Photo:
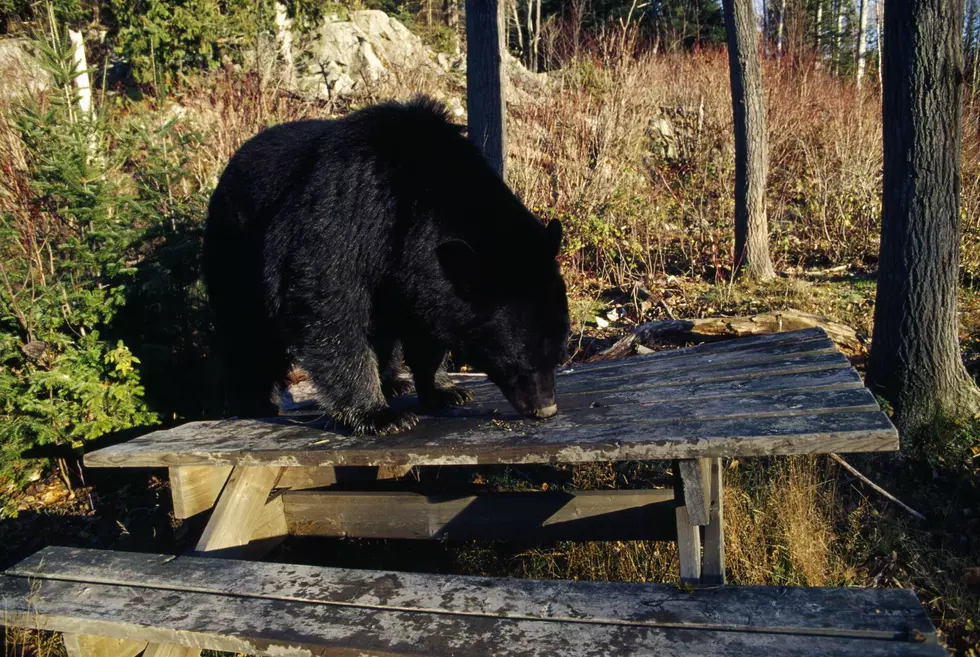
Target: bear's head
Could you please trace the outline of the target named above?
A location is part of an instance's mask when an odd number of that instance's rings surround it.
[[[561,245],[562,229],[560,221],[552,220],[544,230],[536,231],[532,239],[512,242],[506,249],[475,249],[464,241],[455,240],[439,245],[437,252],[442,269],[469,311],[456,347],[463,359],[488,375],[518,412],[529,417],[543,419],[553,416],[557,411],[555,392],[556,370],[564,357],[569,333],[569,316],[566,290],[556,258]]]

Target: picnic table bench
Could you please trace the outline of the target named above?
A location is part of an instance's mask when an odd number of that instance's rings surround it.
[[[0,596],[8,623],[67,633],[67,646],[99,646],[87,633],[97,632],[104,637],[99,654],[132,657],[151,642],[148,657],[194,657],[202,648],[274,657],[321,655],[568,657],[640,655],[666,657],[788,655],[885,657],[939,657],[944,654],[929,621],[912,592],[906,590],[750,587],[720,587],[685,591],[669,585],[521,580],[340,569],[183,556],[179,557],[49,547],[0,576]]]
[[[725,584],[721,457],[736,457],[897,450],[898,434],[846,358],[820,328],[736,340],[569,368],[558,374],[559,416],[537,423],[516,415],[494,386],[483,380],[465,384],[477,395],[474,404],[423,418],[416,430],[390,437],[349,436],[320,414],[190,423],[89,453],[84,460],[89,467],[168,467],[176,517],[187,518],[214,508],[194,553],[209,561],[184,556],[168,562],[160,581],[175,605],[189,595],[202,610],[218,604],[223,594],[276,621],[256,624],[233,613],[161,621],[166,633],[141,632],[140,641],[271,654],[273,645],[299,645],[315,654],[354,654],[489,654],[498,655],[756,654],[767,649],[782,654],[940,654],[931,626],[911,593],[862,590],[731,588],[697,592],[678,608],[658,601],[677,599],[677,589],[664,585],[545,583],[315,569],[228,560],[258,556],[289,535],[435,539],[677,540],[681,582],[698,585]],[[554,464],[672,459],[676,476],[674,489],[540,492],[484,492],[437,496],[378,490],[337,490],[350,473],[398,473],[413,467]],[[52,553],[62,565],[52,579],[93,582],[88,560],[122,574],[103,583],[140,599],[150,567],[131,567],[136,556]],[[93,634],[128,639],[108,618],[90,619],[97,631],[74,629],[94,646]],[[381,602],[365,602],[375,577],[390,577],[398,593],[385,593]],[[131,657],[116,651],[79,650],[71,657]],[[881,625],[881,609],[901,609],[901,622]],[[458,585],[472,594],[440,599],[435,593]],[[67,584],[51,597],[54,607],[71,597]],[[131,614],[164,612],[148,600]],[[141,623],[120,611],[119,627]],[[24,563],[9,574],[16,579],[29,571]],[[565,607],[569,600],[591,600],[591,605]],[[404,636],[414,636],[419,648],[407,648]],[[7,578],[4,587],[25,586]],[[70,627],[59,619],[52,629]],[[214,571],[213,582],[199,573]]]

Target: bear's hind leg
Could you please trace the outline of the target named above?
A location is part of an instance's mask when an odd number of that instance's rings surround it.
[[[404,344],[406,361],[412,371],[419,400],[422,407],[432,409],[460,406],[474,399],[474,395],[469,391],[455,385],[446,372],[445,365],[448,354],[446,349],[432,340],[415,337]]]

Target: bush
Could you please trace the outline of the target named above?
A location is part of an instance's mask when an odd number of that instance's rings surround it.
[[[111,20],[114,24],[113,39],[117,53],[130,64],[136,82],[167,88],[190,73],[214,69],[225,59],[238,62],[245,49],[255,44],[260,34],[273,31],[274,5],[270,0],[227,0],[109,0]]]
[[[125,302],[126,285],[136,271],[127,255],[140,233],[128,217],[126,196],[112,175],[113,168],[104,155],[105,125],[79,113],[70,83],[73,75],[68,39],[53,33],[49,43],[39,45],[41,56],[55,83],[47,94],[10,109],[13,121],[3,126],[6,167],[0,193],[6,198],[0,220],[0,477],[17,477],[22,465],[17,458],[26,448],[48,445],[77,445],[114,431],[153,423],[157,420],[144,404],[137,367],[139,363],[123,341],[104,339],[103,334]]]

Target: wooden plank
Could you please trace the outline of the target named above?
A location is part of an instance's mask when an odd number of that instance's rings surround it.
[[[572,369],[559,374],[555,382],[558,395],[568,394],[585,390],[616,390],[624,386],[637,387],[655,387],[707,381],[721,381],[732,378],[742,378],[837,368],[850,368],[850,363],[844,355],[834,350],[821,350],[795,354],[776,354],[733,362],[713,363],[714,357],[703,362],[689,362],[685,360],[678,364],[641,361],[629,366],[588,371]],[[482,391],[496,389],[490,382],[468,386],[479,398]]]
[[[805,393],[813,393],[818,401],[824,392],[864,388],[864,383],[853,369],[832,369],[766,378],[754,377],[658,387],[635,387],[607,390],[584,390],[559,396],[558,401],[561,414],[582,409],[632,404],[647,406],[656,404],[667,405],[671,408],[698,407],[706,403],[713,403],[723,411],[730,398],[737,397],[759,397],[754,401],[743,402],[765,408],[765,400],[771,398],[777,402],[784,398],[775,396]],[[439,415],[447,417],[469,417],[496,411],[497,415],[511,415],[509,403],[498,390],[485,390],[476,403],[461,408],[449,409]],[[875,402],[873,397],[864,396],[861,400],[862,407]],[[813,405],[830,408],[830,404],[817,402]],[[647,409],[648,414],[658,413],[658,409]]]
[[[55,547],[45,548],[7,571],[26,579],[46,579],[43,589],[53,580],[85,584],[138,585],[165,596],[167,591],[193,592],[284,601],[408,610],[439,610],[446,613],[512,618],[631,623],[694,628],[821,631],[893,639],[915,632],[930,636],[933,627],[911,590],[892,589],[761,587],[725,587],[681,593],[672,585],[544,580],[526,580],[347,569]]]
[[[210,467],[206,466],[190,466],[186,467],[169,467],[169,477],[175,518],[186,519],[212,508],[233,469],[229,466]]]
[[[697,421],[580,423],[561,414],[546,422],[474,422],[472,418],[440,418],[406,434],[386,437],[350,437],[329,433],[312,424],[284,424],[274,419],[203,422],[151,434],[86,455],[86,465],[116,467],[155,467],[183,464],[298,466],[361,465],[459,465],[548,463],[714,457],[890,451],[898,449],[898,433],[883,412],[838,412],[770,417],[755,417]]]
[[[504,3],[499,0],[466,0],[465,13],[467,40],[467,103],[469,139],[474,142],[487,159],[491,167],[504,180],[506,175],[507,145],[506,132],[506,104],[504,86],[507,82],[502,59],[504,23],[501,18]]]
[[[178,646],[170,644],[150,644],[144,653],[142,657],[199,657],[201,653],[201,649],[192,647]]]
[[[233,550],[248,545],[261,521],[269,495],[280,473],[280,469],[273,467],[260,467],[238,466],[233,470],[211,517],[196,547],[198,553],[223,551],[222,554],[231,554]]]
[[[710,463],[711,473],[710,514],[709,521],[704,531],[702,579],[702,584],[714,586],[725,584],[726,579],[723,502],[724,498],[723,487],[723,470],[720,458],[711,458]]]
[[[88,634],[66,633],[61,636],[68,657],[135,657],[147,647],[147,641],[134,640],[88,635]]]
[[[700,583],[702,558],[701,551],[700,527],[693,523],[685,506],[677,506],[676,513],[677,547],[680,570],[680,579],[683,584],[696,585]]]
[[[599,363],[575,365],[558,371],[559,380],[566,378],[577,379],[584,377],[594,380],[602,378],[623,378],[653,373],[668,372],[678,372],[764,363],[778,362],[785,359],[832,355],[840,353],[829,338],[813,339],[778,348],[766,347],[729,351],[690,354],[682,356],[656,358],[656,354],[641,355]],[[488,380],[469,384],[474,389],[494,387]],[[843,361],[835,357],[831,362],[845,362],[850,365],[842,353]]]
[[[47,580],[36,598],[29,604],[30,584],[26,578],[0,578],[0,598],[6,623],[68,633],[84,627],[103,636],[145,639],[152,642],[273,657],[321,655],[339,657],[369,654],[414,656],[479,654],[512,657],[568,657],[645,655],[667,657],[690,657],[710,654],[738,657],[768,653],[814,657],[837,655],[861,655],[865,657],[944,655],[942,646],[872,638],[832,635],[833,630],[821,629],[810,633],[713,630],[665,624],[565,621],[492,616],[287,601],[175,591],[156,596],[150,588]],[[466,592],[469,597],[483,598],[488,594],[477,587]],[[392,587],[381,583],[382,596]]]
[[[679,461],[679,466],[684,492],[684,503],[689,522],[694,525],[703,526],[708,524],[710,511],[710,460],[705,458]]]
[[[433,497],[403,492],[296,492],[283,495],[290,535],[403,539],[473,540],[529,540],[533,541],[572,540],[608,541],[615,540],[674,540],[672,521],[674,511],[673,492],[669,490],[626,490],[618,491],[488,493],[456,497]]]
[[[276,485],[277,488],[300,490],[326,487],[336,484],[338,478],[335,468],[329,466],[325,467],[294,467],[284,468]]]
[[[644,361],[657,361],[661,362],[697,358],[708,355],[769,352],[774,353],[790,350],[799,350],[803,346],[815,346],[819,349],[828,347],[836,348],[835,342],[820,330],[807,331],[805,335],[797,335],[793,333],[771,334],[759,337],[771,338],[766,340],[746,339],[739,339],[711,342],[684,348],[672,348],[645,354],[641,354],[596,362],[579,363],[569,368],[578,371],[586,371],[611,368]]]

